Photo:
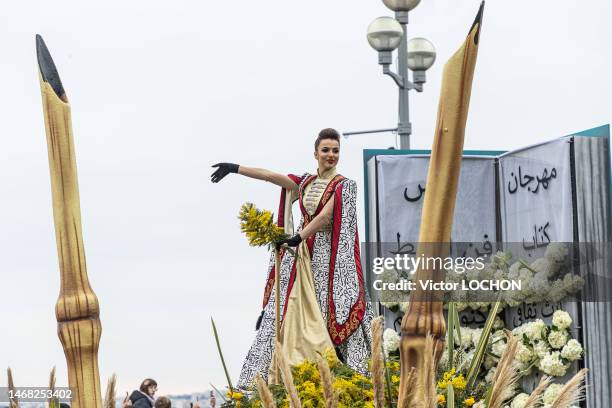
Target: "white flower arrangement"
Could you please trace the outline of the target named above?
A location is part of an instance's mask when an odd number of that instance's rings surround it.
[[[394,329],[388,328],[383,331],[383,345],[385,353],[388,357],[389,353],[397,351],[399,347],[400,343],[400,337]]]
[[[583,348],[581,344],[575,339],[570,339],[567,343],[563,348],[561,352],[561,356],[565,359],[571,361],[575,361],[581,358],[583,353]]]
[[[569,249],[565,243],[550,243],[547,247],[544,257],[537,259],[530,264],[521,260],[511,263],[512,255],[508,252],[499,252],[491,256],[491,262],[485,266],[482,270],[472,269],[464,273],[459,273],[453,270],[447,271],[446,281],[450,283],[475,280],[512,280],[521,282],[521,290],[505,290],[502,295],[502,309],[508,306],[515,307],[524,302],[529,303],[537,303],[545,301],[556,303],[580,291],[584,285],[584,279],[570,271],[568,259]],[[455,302],[458,312],[468,309],[484,312],[488,311],[491,304],[491,293],[476,292],[457,290],[446,294],[445,302]],[[400,292],[388,294],[386,290],[381,297],[381,304],[395,313],[405,313],[407,300],[409,296],[409,292]],[[379,278],[385,283],[396,283],[407,278],[399,272],[392,268],[383,271]]]
[[[550,345],[553,349],[559,349],[563,348],[566,344],[568,339],[568,333],[564,330],[551,330],[548,336],[548,341]]]
[[[526,402],[529,397],[529,395],[525,393],[520,393],[514,397],[511,403],[510,408],[523,408]]]
[[[545,391],[543,396],[543,400],[544,404],[548,404],[550,405],[554,403],[556,401],[563,386],[562,384],[558,384],[554,383],[549,385]]]
[[[552,376],[556,376],[560,377],[565,375],[570,364],[565,364],[562,359],[559,351],[553,351],[546,354],[539,362],[538,367],[544,373]]]
[[[581,358],[584,354],[583,346],[575,339],[571,339],[571,335],[566,329],[571,326],[571,317],[565,311],[559,311],[554,314],[556,322],[566,328],[562,329],[553,324],[548,325],[541,319],[526,323],[514,329],[511,334],[520,340],[514,364],[522,377],[530,375],[535,370],[557,377],[565,375],[572,362]],[[483,364],[483,370],[479,377],[487,383],[491,380],[496,366],[507,347],[507,338],[502,326],[491,333],[489,343]],[[461,339],[454,331],[456,355],[455,362],[457,367],[465,365],[466,361],[468,366],[484,329],[479,328],[461,327]],[[448,356],[443,353],[444,366],[448,363]]]
[[[569,251],[566,244],[560,243],[551,243],[547,248],[545,256],[537,259],[530,264],[520,260],[510,264],[512,257],[510,253],[499,252],[491,257],[491,262],[479,271],[474,269],[462,275],[454,273],[447,273],[447,282],[459,282],[463,280],[512,280],[521,282],[521,289],[504,291],[502,295],[503,307],[509,306],[514,307],[524,302],[529,303],[537,303],[545,301],[558,302],[580,291],[584,285],[584,279],[572,273],[569,267],[568,257]],[[454,301],[457,305],[457,310],[461,312],[467,308],[483,311],[487,310],[491,303],[490,296],[479,292],[455,291],[447,294],[446,301]],[[484,303],[479,297],[488,296]]]
[[[538,341],[533,345],[533,349],[534,353],[538,359],[542,359],[547,354],[551,351],[549,346],[547,342],[543,341]]]
[[[562,243],[557,243],[553,242],[548,245],[546,249],[544,257],[548,260],[553,263],[557,263],[557,264],[565,262],[569,254],[569,249],[567,245]]]
[[[566,329],[570,327],[572,323],[572,319],[568,312],[562,310],[559,310],[555,311],[552,318],[552,322],[554,326],[561,330]]]

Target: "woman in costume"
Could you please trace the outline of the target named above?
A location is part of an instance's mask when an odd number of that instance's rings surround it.
[[[211,179],[215,184],[231,172],[270,182],[282,187],[277,223],[289,234],[293,234],[291,203],[298,200],[302,216],[297,233],[284,241],[287,246],[296,247],[296,256],[281,248],[280,278],[281,343],[290,365],[297,365],[305,359],[314,360],[328,349],[335,349],[339,358],[352,368],[366,374],[371,342],[370,326],[373,314],[365,288],[360,255],[356,213],[357,191],[355,182],[335,172],[339,158],[340,136],[334,129],[323,129],[316,140],[314,156],[318,163],[317,174],[284,175],[261,169],[242,166],[231,163],[218,163]],[[257,334],[243,365],[238,384],[239,388],[249,388],[258,372],[267,379],[276,340],[275,325],[275,304],[276,300],[274,255],[272,254],[268,270],[268,276],[264,292],[263,309],[257,324]]]

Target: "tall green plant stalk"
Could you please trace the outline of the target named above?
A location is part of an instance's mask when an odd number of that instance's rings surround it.
[[[454,388],[452,384],[453,383],[449,383],[447,387],[447,398],[446,407],[449,408],[455,408],[455,399]]]
[[[455,319],[455,313],[456,307],[454,301],[448,304],[447,332],[448,334],[447,343],[447,347],[448,361],[447,365],[448,367],[448,371],[452,370],[454,363],[455,334],[455,328],[456,324]]]
[[[393,408],[394,406],[392,397],[391,382],[391,378],[389,370],[387,366],[386,353],[385,355],[384,343],[381,343],[381,347],[383,355],[383,361],[385,373],[386,386],[388,395],[387,406],[389,408]]]
[[[227,367],[224,358],[220,344],[220,343],[216,326],[212,317],[211,316],[211,321],[215,338],[217,347],[226,377],[231,395],[233,395],[233,388]]]
[[[227,402],[227,400],[223,394],[211,383],[209,383],[211,386],[224,401],[225,402]]]
[[[448,338],[447,344],[448,364],[448,372],[452,369],[454,365],[454,355],[455,341],[454,334],[456,333],[459,340],[459,344],[461,345],[461,336],[460,321],[458,312],[455,301],[448,304],[448,315],[447,332],[449,333]]]
[[[491,309],[490,311],[475,351],[474,357],[471,362],[468,371],[466,378],[468,387],[472,387],[473,386],[485,356],[485,355],[493,325],[501,304],[499,296],[498,299]]]

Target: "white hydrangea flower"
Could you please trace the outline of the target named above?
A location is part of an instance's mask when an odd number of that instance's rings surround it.
[[[474,358],[475,350],[476,349],[473,349],[468,352],[464,354],[461,354],[461,358],[458,362],[457,364],[456,371],[459,372],[467,370],[470,364]]]
[[[380,274],[380,279],[382,282],[389,283],[394,283],[398,281],[399,275],[397,271],[395,269],[391,268],[385,268],[381,275]]]
[[[562,243],[553,242],[548,245],[545,252],[544,257],[551,262],[556,263],[564,263],[569,254],[569,249],[566,244]]]
[[[567,343],[563,348],[561,352],[561,356],[567,360],[574,361],[581,358],[583,352],[583,348],[581,344],[575,339],[570,339]]]
[[[553,325],[562,330],[570,327],[572,323],[572,319],[570,315],[567,311],[562,310],[558,310],[554,312],[552,320]]]
[[[472,344],[473,342],[474,346],[477,346],[483,331],[482,327],[477,329],[473,329],[471,334],[472,340]]]
[[[554,303],[558,302],[565,298],[567,294],[565,287],[565,285],[561,279],[558,279],[550,283],[550,287],[547,294],[545,298]]]
[[[567,368],[563,363],[560,358],[560,352],[558,351],[548,352],[540,361],[539,366],[540,370],[545,373],[552,376],[563,376],[566,374]]]
[[[530,266],[536,273],[536,275],[541,274],[547,279],[553,275],[556,271],[553,265],[548,259],[544,258],[539,258],[534,261]]]
[[[525,325],[522,325],[515,328],[511,331],[514,336],[522,337],[522,335],[525,331]]]
[[[546,404],[552,404],[556,401],[563,386],[562,384],[558,384],[554,383],[549,385],[547,389],[545,391],[543,397],[543,402]]]
[[[517,395],[516,395],[512,401],[510,408],[523,408],[525,404],[525,403],[529,397],[529,395],[525,393],[521,393]]]
[[[383,338],[384,348],[387,353],[394,352],[399,348],[400,342],[400,337],[394,329],[388,328],[383,331]]]
[[[521,282],[521,289],[522,287],[521,294],[521,298],[524,299],[533,293],[531,289],[530,290],[531,284],[532,279],[533,281],[533,273],[529,270],[525,268],[526,269],[521,269],[519,273],[519,279]]]
[[[498,356],[501,357],[507,348],[507,343],[504,341],[496,341],[492,346],[492,353]]]
[[[471,329],[466,327],[462,327],[461,330],[461,337],[460,342],[462,347],[465,348],[470,347],[472,344],[472,331]]]
[[[521,263],[517,261],[510,266],[508,272],[508,279],[518,279],[520,271],[523,267]]]
[[[550,349],[546,341],[539,341],[534,344],[533,351],[536,356],[540,359],[541,359],[550,352]]]
[[[502,329],[505,327],[504,321],[498,316],[496,316],[493,325],[493,329],[497,330]],[[504,336],[505,338],[505,335]]]
[[[574,293],[579,292],[583,288],[585,281],[581,276],[576,275],[572,273],[568,273],[563,277],[564,286],[565,290],[569,293]]]
[[[483,363],[485,369],[491,369],[492,367],[496,367],[498,360],[499,359],[494,358],[491,356],[487,354]]]
[[[568,337],[568,333],[564,330],[551,330],[551,331],[548,336],[548,341],[550,345],[553,349],[561,349],[567,342]]]
[[[408,309],[410,302],[399,302],[399,309],[402,313],[406,313]]]
[[[495,375],[496,366],[490,368],[485,377],[485,382],[490,384],[491,383],[492,383],[494,375]]]
[[[531,348],[523,344],[521,340],[519,338],[519,342],[515,359],[522,363],[529,363],[532,361],[535,356]]]
[[[543,339],[544,330],[547,326],[541,318],[536,320],[525,324],[525,329],[524,333],[526,334],[530,341],[539,340]]]
[[[547,295],[550,288],[548,276],[545,272],[539,272],[534,275],[532,280],[529,283],[529,289],[534,296],[535,294],[538,298],[543,298]]]

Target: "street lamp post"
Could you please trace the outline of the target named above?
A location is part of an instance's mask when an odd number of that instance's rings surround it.
[[[407,36],[408,12],[418,5],[421,0],[383,0],[384,4],[395,12],[395,18],[387,17],[380,17],[374,20],[368,28],[367,38],[369,43],[379,54],[379,63],[383,68],[383,74],[392,77],[399,89],[398,123],[397,132],[400,137],[400,149],[409,149],[412,127],[409,117],[409,91],[413,89],[421,93],[426,79],[425,71],[433,65],[436,55],[433,45],[427,40],[423,38],[415,38],[408,40]],[[393,72],[390,67],[393,59],[393,53],[394,49],[398,49],[398,72]],[[409,70],[413,70],[413,80],[409,81]]]

